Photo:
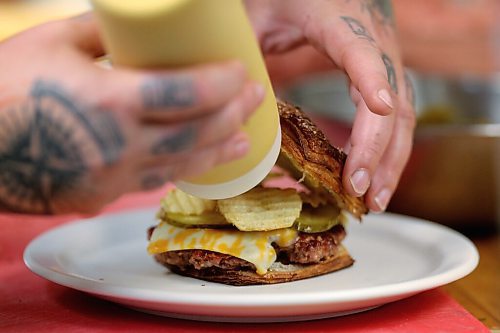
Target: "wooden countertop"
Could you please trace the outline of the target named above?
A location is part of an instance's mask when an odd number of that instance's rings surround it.
[[[469,276],[441,288],[454,298],[465,308],[485,325],[493,332],[500,333],[500,233],[488,235],[489,236],[473,237],[469,236],[478,249],[480,256],[480,261],[478,266]]]

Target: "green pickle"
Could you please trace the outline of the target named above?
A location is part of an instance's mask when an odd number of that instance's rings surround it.
[[[187,215],[179,213],[174,213],[166,212],[165,216],[172,224],[177,225],[184,227],[209,227],[226,226],[230,225],[222,215],[216,212],[207,212],[200,215]]]
[[[324,205],[317,208],[314,208],[308,205],[304,205],[299,218],[295,221],[295,226],[299,231],[309,233],[316,233],[326,231],[330,229],[334,226],[340,223],[343,223],[342,215],[339,208],[333,205]]]

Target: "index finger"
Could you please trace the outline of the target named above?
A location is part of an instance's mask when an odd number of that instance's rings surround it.
[[[368,109],[373,113],[384,116],[392,113],[395,107],[397,87],[394,65],[388,55],[379,51],[378,49],[370,45],[366,45],[354,43],[347,47],[342,56],[342,64],[353,85],[358,89],[367,105]]]
[[[360,20],[352,16],[342,15],[333,18],[325,8],[321,8],[311,14],[318,18],[313,22],[305,21],[305,31],[307,39],[320,50],[333,60],[338,67],[346,72],[350,80],[361,94],[371,112],[381,115],[388,115],[392,113],[397,99],[397,85],[394,66],[390,57],[380,50],[373,34],[367,26]]]

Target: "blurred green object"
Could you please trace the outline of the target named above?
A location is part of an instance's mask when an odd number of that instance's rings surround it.
[[[420,112],[419,116],[417,118],[417,126],[438,125],[443,125],[460,124],[464,125],[471,124],[487,124],[493,121],[482,113],[479,112],[476,114],[473,113],[468,115],[468,117],[464,117],[457,108],[450,105],[440,104],[426,106],[424,110]]]
[[[449,124],[458,122],[458,118],[456,109],[448,105],[433,105],[428,107],[417,117],[418,126],[426,125]]]

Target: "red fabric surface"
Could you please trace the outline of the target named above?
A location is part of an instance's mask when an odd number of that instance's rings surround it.
[[[439,290],[433,290],[366,312],[343,317],[306,322],[270,324],[233,324],[207,323],[172,319],[139,313],[120,306],[47,281],[30,272],[25,266],[22,260],[23,250],[31,240],[41,233],[76,217],[48,217],[13,215],[0,215],[0,332],[111,332],[115,331],[136,332],[232,332],[381,332],[489,332],[489,330],[451,298]],[[163,191],[146,194],[130,195],[119,200],[107,208],[106,212],[156,205]]]

